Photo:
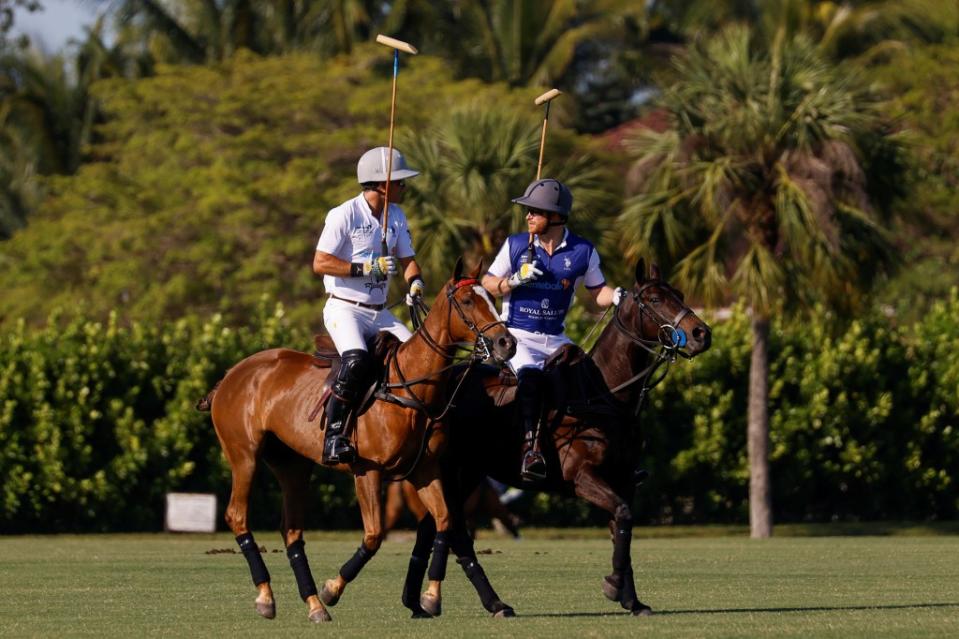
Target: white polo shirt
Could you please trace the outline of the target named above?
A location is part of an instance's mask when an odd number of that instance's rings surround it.
[[[380,256],[382,235],[380,222],[361,193],[328,212],[316,249],[351,263],[361,262]],[[325,274],[323,281],[325,291],[344,299],[371,304],[385,304],[388,282],[375,282],[372,276],[350,277],[336,277]],[[398,205],[391,203],[389,207],[387,242],[389,253],[398,258],[407,258],[415,255],[412,245],[412,240],[405,215]]]

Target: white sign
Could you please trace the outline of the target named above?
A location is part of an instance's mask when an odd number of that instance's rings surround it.
[[[215,532],[216,496],[212,494],[192,493],[166,493],[166,506],[165,529],[169,531],[180,532]]]

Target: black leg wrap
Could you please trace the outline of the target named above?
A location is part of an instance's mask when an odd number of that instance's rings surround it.
[[[632,520],[617,520],[615,524],[614,537],[613,566],[614,576],[618,577],[618,584],[620,588],[620,596],[619,601],[623,608],[634,611],[639,604],[635,588],[630,551],[632,531]]]
[[[295,576],[301,598],[305,601],[310,597],[318,594],[317,588],[312,575],[304,549],[305,543],[302,539],[294,542],[287,547],[287,554],[290,564]]]
[[[362,544],[354,554],[340,569],[340,576],[347,582],[354,580],[366,563],[374,556],[375,552],[368,549]]]
[[[445,578],[448,555],[448,531],[437,532],[433,545],[432,557],[429,568],[428,576],[431,581],[441,581]]]
[[[481,600],[482,604],[486,610],[492,613],[496,613],[506,607],[500,600],[490,583],[481,565],[477,562],[475,557],[462,557],[457,560],[463,569],[465,574],[472,584]]]
[[[418,557],[414,555],[410,559],[402,593],[401,600],[404,606],[415,613],[422,610],[419,601],[423,580],[427,570],[428,560],[426,557]]]
[[[253,534],[248,532],[236,537],[236,540],[248,564],[254,585],[258,585],[270,582],[270,576],[262,557],[259,548],[254,540]]]
[[[432,517],[428,515],[419,523],[417,530],[417,535],[414,547],[412,552],[412,556],[428,559],[436,533],[435,522]]]
[[[632,520],[619,520],[615,521],[614,540],[613,538],[614,547],[612,561],[614,573],[622,573],[626,571],[631,571],[631,560],[630,551],[632,531]]]

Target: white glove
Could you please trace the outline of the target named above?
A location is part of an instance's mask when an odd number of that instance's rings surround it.
[[[621,287],[616,287],[613,292],[612,303],[614,306],[618,306],[625,298],[627,294],[626,288]]]
[[[514,289],[535,280],[543,273],[534,262],[521,265],[520,269],[511,275],[507,282],[510,288]]]
[[[390,255],[370,259],[362,263],[363,271],[363,276],[372,276],[373,280],[377,282],[381,282],[398,273],[398,259]]]
[[[425,291],[425,284],[421,278],[417,277],[410,283],[409,291],[406,297],[406,305],[412,306],[415,299],[422,298]]]

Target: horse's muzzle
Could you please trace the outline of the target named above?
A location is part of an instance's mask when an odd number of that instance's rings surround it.
[[[694,327],[688,336],[688,341],[686,347],[688,354],[692,356],[702,353],[709,349],[711,345],[711,329],[704,323],[700,323]]]
[[[492,338],[493,345],[492,347],[494,360],[498,363],[502,364],[510,360],[515,355],[517,342],[514,337],[506,331],[505,333],[496,337]]]

